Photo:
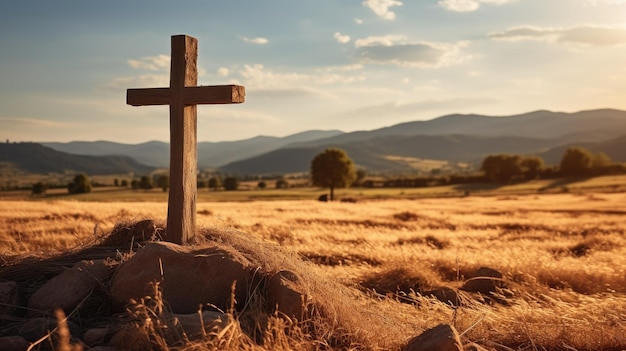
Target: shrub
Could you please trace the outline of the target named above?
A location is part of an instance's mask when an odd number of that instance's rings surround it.
[[[71,194],[75,194],[88,193],[92,191],[92,186],[87,176],[87,175],[81,173],[75,176],[74,181],[68,184],[68,192]]]

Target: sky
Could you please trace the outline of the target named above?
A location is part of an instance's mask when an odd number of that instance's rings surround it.
[[[626,0],[179,0],[118,0],[96,1],[74,0],[19,0],[0,3],[0,140],[47,142],[89,141],[104,140],[133,144],[154,140],[169,141],[169,109],[165,106],[126,106],[126,88],[169,87],[170,36],[184,34],[198,38],[198,85],[240,84],[246,87],[246,103],[234,105],[198,105],[198,141],[226,141],[246,139],[260,135],[281,137],[308,130],[371,130],[408,121],[427,120],[454,113],[506,116],[540,110],[571,112],[601,108],[626,109]]]

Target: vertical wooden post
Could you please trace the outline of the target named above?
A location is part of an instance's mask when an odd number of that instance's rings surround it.
[[[172,36],[170,45],[172,49],[170,87],[171,91],[182,92],[174,95],[170,105],[170,190],[168,202],[167,234],[169,242],[182,243],[186,242],[195,235],[196,225],[195,221],[197,185],[197,105],[185,105],[183,90],[187,86],[192,87],[197,85],[197,39],[186,36]]]

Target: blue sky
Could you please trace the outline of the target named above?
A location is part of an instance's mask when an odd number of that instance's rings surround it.
[[[246,86],[246,103],[239,105],[198,106],[198,141],[238,140],[260,135],[283,136],[311,129],[369,130],[408,121],[430,119],[452,113],[507,115],[542,109],[570,112],[599,108],[626,109],[626,0],[231,0],[151,1],[19,0],[0,3],[0,138],[16,141],[40,141],[107,140],[130,143],[169,139],[168,107],[130,107],[125,104],[126,88],[165,87],[169,85],[170,35],[187,34],[199,39],[199,85],[238,84]]]

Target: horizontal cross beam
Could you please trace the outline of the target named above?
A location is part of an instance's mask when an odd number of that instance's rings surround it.
[[[127,89],[127,104],[134,106],[163,105],[170,105],[174,99],[182,98],[182,100],[186,106],[201,104],[222,104],[243,103],[245,99],[245,87],[236,85],[221,85],[219,86],[206,86],[184,87],[183,92],[174,91],[170,88],[161,88]]]

